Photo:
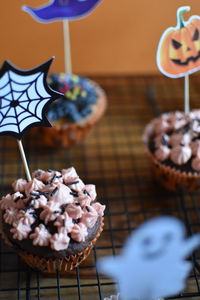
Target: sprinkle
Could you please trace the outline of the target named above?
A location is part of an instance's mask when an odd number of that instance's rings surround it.
[[[80,183],[78,182],[80,181],[76,181],[72,182],[66,183],[66,185],[71,185]]]
[[[50,193],[48,192],[40,192],[39,190],[39,194],[42,195],[48,195]]]
[[[165,136],[163,135],[161,139],[161,143],[164,145],[167,145],[167,140]]]
[[[57,192],[58,188],[57,186],[51,193],[51,195],[50,193],[51,197]]]
[[[70,192],[71,195],[75,197],[78,197],[78,193],[72,192]]]
[[[55,172],[55,170],[50,169],[46,170],[50,173]]]
[[[15,202],[19,201],[21,199],[20,196],[18,197],[13,201]]]
[[[83,192],[83,193],[88,195],[89,196],[90,196],[89,192],[85,189]]]
[[[38,199],[40,196],[39,191],[38,193],[30,192],[30,195],[33,196],[33,197]]]
[[[56,178],[56,173],[51,180],[50,183],[54,183],[53,182]]]
[[[86,209],[89,213],[90,211],[90,210],[88,206],[86,206]]]

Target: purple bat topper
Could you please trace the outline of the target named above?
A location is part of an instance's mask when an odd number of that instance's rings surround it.
[[[23,6],[23,10],[27,12],[36,20],[43,23],[47,23],[66,19],[68,20],[72,20],[76,19],[81,18],[89,14],[101,1],[102,0],[53,0],[53,1],[38,8],[32,8],[28,6]]]

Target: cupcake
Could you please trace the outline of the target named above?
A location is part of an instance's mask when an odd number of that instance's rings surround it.
[[[58,271],[64,271],[71,270],[85,260],[102,231],[103,225],[103,217],[105,206],[96,201],[96,193],[95,186],[90,184],[84,184],[77,174],[73,167],[68,169],[64,169],[60,171],[48,170],[49,171],[38,170],[33,173],[33,179],[29,182],[23,179],[16,180],[12,185],[13,191],[0,200],[1,220],[1,229],[2,237],[8,245],[14,247],[24,262],[34,269],[52,273]]]
[[[152,162],[155,175],[163,186],[172,191],[176,191],[180,189],[190,192],[196,190],[200,185],[200,110],[194,110],[187,115],[182,112],[175,112],[165,113],[154,119],[146,126],[143,137],[146,147],[147,152]]]
[[[83,140],[88,134],[94,126],[97,121],[101,118],[106,108],[106,97],[104,91],[97,84],[90,80],[80,76],[74,75],[67,75],[64,73],[55,73],[48,77],[48,83],[51,88],[63,94],[62,96],[51,104],[47,112],[47,117],[53,127],[51,128],[45,128],[35,129],[35,131],[40,133],[44,142],[48,146],[58,146],[69,147]]]

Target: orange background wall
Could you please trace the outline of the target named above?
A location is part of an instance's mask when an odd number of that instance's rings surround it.
[[[200,0],[189,0],[187,1],[177,0],[104,0],[88,18],[70,22],[73,72],[83,74],[132,73],[136,74],[141,73],[153,73],[158,72],[155,62],[155,55],[158,42],[162,33],[167,27],[176,25],[176,9],[180,6],[187,5],[191,5],[191,12],[184,14],[186,21],[191,14],[200,14]],[[31,68],[52,56],[56,57],[51,71],[64,71],[63,39],[62,26],[62,22],[56,22],[49,24],[44,24],[38,23],[29,15],[21,10],[21,6],[25,4],[30,6],[37,7],[50,1],[46,0],[2,0],[0,12],[1,44],[0,55],[1,63],[5,59],[9,59],[16,65],[22,68]]]

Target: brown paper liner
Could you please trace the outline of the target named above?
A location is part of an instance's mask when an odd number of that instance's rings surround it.
[[[168,190],[177,192],[181,189],[182,189],[187,192],[192,192],[199,188],[200,186],[200,174],[196,173],[187,172],[183,172],[174,168],[165,165],[159,162],[153,155],[149,150],[148,147],[146,149],[147,153],[151,160],[152,164],[153,172],[157,181]]]
[[[101,217],[98,231],[95,237],[84,250],[77,254],[62,258],[62,259],[54,258],[56,259],[41,258],[37,256],[35,256],[26,252],[18,252],[19,255],[23,261],[33,269],[36,270],[47,273],[54,273],[59,272],[63,273],[64,272],[73,270],[73,269],[84,261],[88,256],[93,246],[96,242],[100,235],[103,229],[104,221],[103,223],[104,219],[105,218]],[[12,247],[14,246],[11,243],[5,235],[1,229],[1,231],[2,237],[6,244]],[[2,225],[1,228],[2,230]]]
[[[106,96],[104,92],[99,86],[95,84],[98,97],[97,101],[93,108],[93,111],[87,118],[80,122],[74,123],[68,123],[65,121],[60,121],[62,120],[51,122],[52,126],[51,128],[43,127],[37,127],[31,129],[31,133],[38,138],[41,138],[44,144],[45,145],[51,147],[69,147],[74,145],[78,143],[84,139],[91,131],[94,126],[97,122],[102,116],[106,110],[107,102]]]

